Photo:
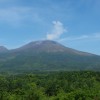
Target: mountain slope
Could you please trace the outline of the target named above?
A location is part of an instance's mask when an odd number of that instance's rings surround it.
[[[85,57],[85,55],[89,56],[93,56],[95,54],[92,54],[80,51],[70,48],[64,46],[54,41],[46,40],[44,41],[39,41],[31,42],[21,47],[14,50],[12,51],[17,52],[22,52],[20,51],[25,52],[25,51],[28,52],[26,51],[39,52],[37,53],[42,52],[49,52],[47,53],[54,52],[65,52],[69,54],[78,55],[84,55]]]
[[[9,50],[5,47],[4,46],[0,46],[0,53],[8,51]]]
[[[13,50],[11,50],[7,53],[3,54],[2,59],[3,57],[4,61],[1,61],[0,64],[0,70],[2,71],[6,71],[19,72],[17,71],[25,72],[35,70],[48,71],[71,70],[100,70],[100,56],[99,56],[92,54],[84,52],[83,52],[66,47],[54,41],[51,41],[47,40],[45,41],[40,41],[32,42],[21,47]],[[0,57],[1,59],[1,55]]]

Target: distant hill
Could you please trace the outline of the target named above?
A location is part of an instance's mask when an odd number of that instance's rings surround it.
[[[0,71],[3,72],[1,71],[7,72],[5,71],[15,72],[19,72],[36,71],[57,71],[61,70],[65,71],[65,70],[69,71],[84,70],[92,70],[99,71],[100,69],[100,56],[89,53],[84,52],[69,48],[62,45],[57,42],[48,40],[44,40],[46,41],[37,41],[29,43],[21,47],[16,49],[10,50],[8,52],[2,53],[0,55]]]
[[[3,52],[9,51],[8,50],[6,47],[2,46],[0,46],[0,53]]]

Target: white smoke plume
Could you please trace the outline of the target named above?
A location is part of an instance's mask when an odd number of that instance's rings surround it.
[[[60,21],[53,21],[53,27],[50,34],[49,32],[46,37],[48,40],[52,40],[59,39],[61,35],[65,32],[66,32],[66,30],[63,25]]]

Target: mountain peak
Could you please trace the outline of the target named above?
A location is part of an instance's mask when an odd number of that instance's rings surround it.
[[[65,48],[67,48],[62,45],[54,41],[48,40],[41,40],[39,41],[34,41],[27,44],[17,49],[17,51],[21,51],[20,50],[24,51],[28,51],[31,50],[29,51],[42,52],[55,52],[60,51],[60,52],[65,50]]]
[[[30,42],[30,44],[34,44],[38,45],[45,44],[57,44],[57,42],[56,41],[48,40],[39,40],[41,41],[36,41]]]
[[[24,52],[29,52],[33,53],[31,52],[38,53],[42,52],[51,53],[61,53],[61,52],[73,55],[89,56],[90,56],[94,55],[93,54],[80,51],[70,48],[66,47],[59,43],[55,41],[49,40],[42,40],[38,41],[34,41],[27,44],[21,47],[14,50],[12,51],[17,52],[21,52],[19,51]]]

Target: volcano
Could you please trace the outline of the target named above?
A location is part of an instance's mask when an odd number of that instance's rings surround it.
[[[25,45],[15,49],[11,50],[8,51],[10,52],[1,53],[0,56],[0,71],[4,71],[19,72],[36,71],[68,71],[91,70],[99,71],[100,69],[100,56],[93,54],[81,51],[76,50],[65,46],[55,41],[45,40],[43,41],[37,41],[31,42]],[[6,51],[8,49],[0,49]]]

